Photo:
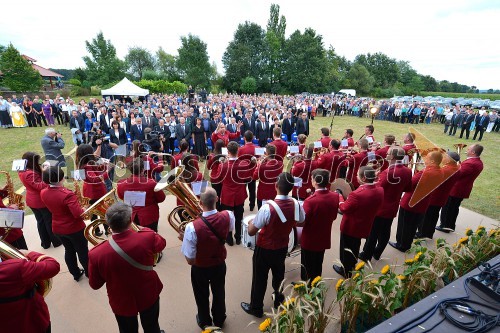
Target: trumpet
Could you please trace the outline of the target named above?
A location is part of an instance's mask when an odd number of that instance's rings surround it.
[[[159,156],[169,156],[170,158],[174,158],[173,155],[172,155],[168,153],[162,153],[152,152],[154,155]],[[150,152],[142,152],[139,154],[144,155],[149,155]]]
[[[328,152],[329,151],[328,148],[323,147],[318,150],[314,152],[313,153],[312,160],[314,160],[318,158],[320,156]]]
[[[106,164],[121,170],[122,169],[126,169],[126,166],[124,162],[120,160],[116,163],[112,163],[109,159],[101,158],[97,161],[98,166],[99,165]]]

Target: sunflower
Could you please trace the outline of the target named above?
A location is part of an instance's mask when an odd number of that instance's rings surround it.
[[[314,287],[315,287],[318,282],[322,280],[323,279],[319,276],[318,276],[312,281],[311,286]]]
[[[472,235],[473,231],[469,228],[467,228],[465,232],[465,235],[468,236]]]
[[[476,232],[477,233],[481,232],[479,231],[484,231],[485,229],[485,227],[481,225],[477,227]]]
[[[283,316],[287,314],[287,310],[285,308],[280,314],[280,316]]]
[[[360,275],[359,273],[356,273],[353,277],[352,279],[354,280],[358,278]]]
[[[289,301],[284,302],[284,306],[287,307],[294,304],[295,302],[295,298],[293,297],[288,300]]]
[[[267,330],[271,324],[271,320],[272,319],[268,318],[262,322],[259,326],[259,330],[262,332],[263,332]]]
[[[386,265],[382,268],[381,273],[385,275],[386,274],[390,271],[390,266],[388,265]]]
[[[365,264],[365,262],[364,261],[360,261],[355,267],[355,270],[358,271],[364,268]]]
[[[458,241],[459,244],[463,244],[462,245],[467,243],[469,239],[469,237],[467,236],[460,238]]]
[[[378,280],[376,279],[374,279],[370,281],[370,284],[374,284],[372,285],[378,284]]]
[[[336,289],[338,292],[340,288],[341,288],[344,281],[344,279],[339,279],[337,283],[335,289],[336,287]]]
[[[294,290],[298,290],[304,288],[305,288],[305,284],[303,283],[298,283],[300,284],[295,284],[294,286]]]
[[[419,261],[421,257],[423,254],[422,252],[419,252],[415,255],[414,260],[415,262]]]
[[[406,276],[405,275],[401,275],[401,274],[397,276],[398,279],[402,281],[406,279]]]
[[[412,258],[408,259],[405,260],[405,264],[406,264],[410,265],[414,263],[415,260]]]

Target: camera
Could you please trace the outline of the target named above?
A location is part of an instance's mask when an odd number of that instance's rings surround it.
[[[151,131],[149,134],[149,135],[148,139],[151,140],[158,140],[160,136],[160,133],[157,131]]]

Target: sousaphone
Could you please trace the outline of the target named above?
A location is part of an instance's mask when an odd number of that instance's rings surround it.
[[[354,190],[354,186],[349,182],[342,178],[337,178],[331,185],[330,190],[334,192],[336,191],[340,193],[343,197],[346,201],[350,193]]]

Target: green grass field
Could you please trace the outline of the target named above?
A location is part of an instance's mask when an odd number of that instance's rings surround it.
[[[494,169],[499,160],[500,152],[500,135],[496,133],[485,133],[481,143],[485,148],[482,155],[482,159],[484,163],[484,170],[475,183],[471,198],[463,201],[463,206],[500,221],[499,196],[498,175]],[[40,139],[44,135],[43,128],[0,129],[1,156],[0,163],[0,170],[11,170],[12,159],[19,159],[25,151],[34,151],[42,154]],[[454,150],[453,144],[460,143],[473,144],[473,140],[463,140],[443,134],[443,124],[420,125],[412,125],[427,138],[442,148]],[[363,133],[364,126],[370,124],[371,119],[346,116],[334,118],[333,129],[333,138],[340,138],[346,128],[353,128],[355,137],[356,141]],[[398,140],[402,140],[404,134],[408,132],[408,125],[398,124],[390,122],[374,120],[375,131],[374,135],[377,141],[383,141],[384,134],[394,134]],[[311,123],[311,130],[310,140],[317,140],[320,136],[320,128],[330,126],[331,118],[316,117]],[[65,152],[69,151],[74,147],[68,127],[56,126],[56,130],[61,131],[66,142]],[[22,186],[15,172],[10,172],[16,188]],[[4,176],[0,175],[0,187],[5,183]],[[462,154],[462,160],[466,154]]]

